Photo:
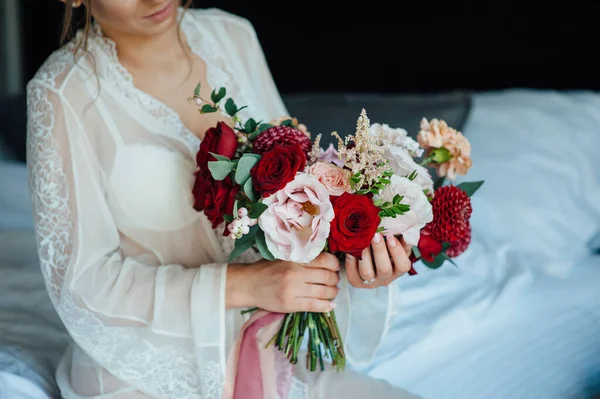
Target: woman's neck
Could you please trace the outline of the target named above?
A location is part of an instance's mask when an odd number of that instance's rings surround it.
[[[189,52],[183,33],[178,34],[180,25],[176,22],[173,26],[161,34],[153,36],[134,36],[121,32],[109,30],[103,30],[106,35],[112,39],[115,43],[120,62],[134,68],[173,69],[173,65],[179,65]]]

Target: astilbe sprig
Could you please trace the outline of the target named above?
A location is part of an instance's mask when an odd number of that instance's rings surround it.
[[[344,166],[351,171],[351,186],[354,193],[362,193],[371,192],[371,188],[380,189],[375,186],[376,184],[385,185],[385,181],[390,177],[387,162],[383,156],[386,150],[386,146],[375,136],[370,133],[370,121],[365,110],[363,108],[357,122],[356,134],[347,136],[343,141],[337,132],[333,132],[332,136],[336,137],[338,141],[338,156],[344,162]],[[383,178],[383,182],[379,181]]]

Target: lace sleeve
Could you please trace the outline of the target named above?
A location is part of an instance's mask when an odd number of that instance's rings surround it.
[[[218,398],[218,392],[202,392],[215,389],[215,380],[220,378],[218,369],[205,367],[210,357],[218,364],[224,356],[225,265],[209,264],[196,269],[187,269],[179,265],[152,266],[123,255],[119,248],[120,236],[106,205],[98,165],[85,137],[81,122],[60,92],[33,80],[27,87],[28,113],[27,158],[41,268],[50,297],[59,315],[76,344],[94,360],[113,375],[152,397],[169,398]]]

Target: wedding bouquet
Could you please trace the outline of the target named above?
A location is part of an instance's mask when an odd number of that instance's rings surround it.
[[[360,259],[376,233],[400,237],[413,248],[410,255],[411,262],[421,261],[432,269],[463,252],[471,241],[469,219],[472,211],[469,198],[482,182],[443,186],[443,178],[454,179],[456,174],[465,174],[471,165],[469,144],[462,134],[438,120],[422,120],[417,143],[402,129],[392,129],[387,125],[371,124],[364,108],[358,118],[355,133],[342,138],[335,132],[331,133],[337,140],[337,150],[332,144],[325,151],[320,145],[321,134],[312,141],[307,129],[295,119],[286,117],[267,123],[250,118],[244,121],[238,115],[240,109],[230,97],[223,106],[232,123],[220,122],[206,132],[197,154],[197,168],[193,190],[194,209],[204,212],[214,229],[223,228],[222,234],[235,242],[229,262],[248,250],[256,250],[267,260],[277,259],[306,264],[325,251],[341,256],[346,252]],[[296,365],[303,338],[308,337],[307,367],[313,372],[319,364],[323,370],[326,358],[339,370],[344,370],[345,354],[334,311],[327,313],[292,313],[285,315],[282,327],[271,341]],[[202,114],[218,111],[226,95],[226,88],[214,89],[209,102],[201,98],[199,84],[189,101],[194,101]],[[428,168],[434,170],[440,178],[434,183]],[[414,159],[422,157],[420,164]]]

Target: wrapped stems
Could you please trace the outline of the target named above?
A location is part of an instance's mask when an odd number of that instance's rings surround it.
[[[305,335],[308,335],[306,367],[311,371],[315,371],[318,365],[322,372],[325,368],[325,358],[329,359],[338,371],[343,371],[345,366],[345,356],[338,326],[335,317],[334,311],[327,313],[318,313],[304,312],[290,313],[285,316],[282,327],[266,346],[274,344],[287,357],[292,364],[297,364],[299,351],[302,345]]]

